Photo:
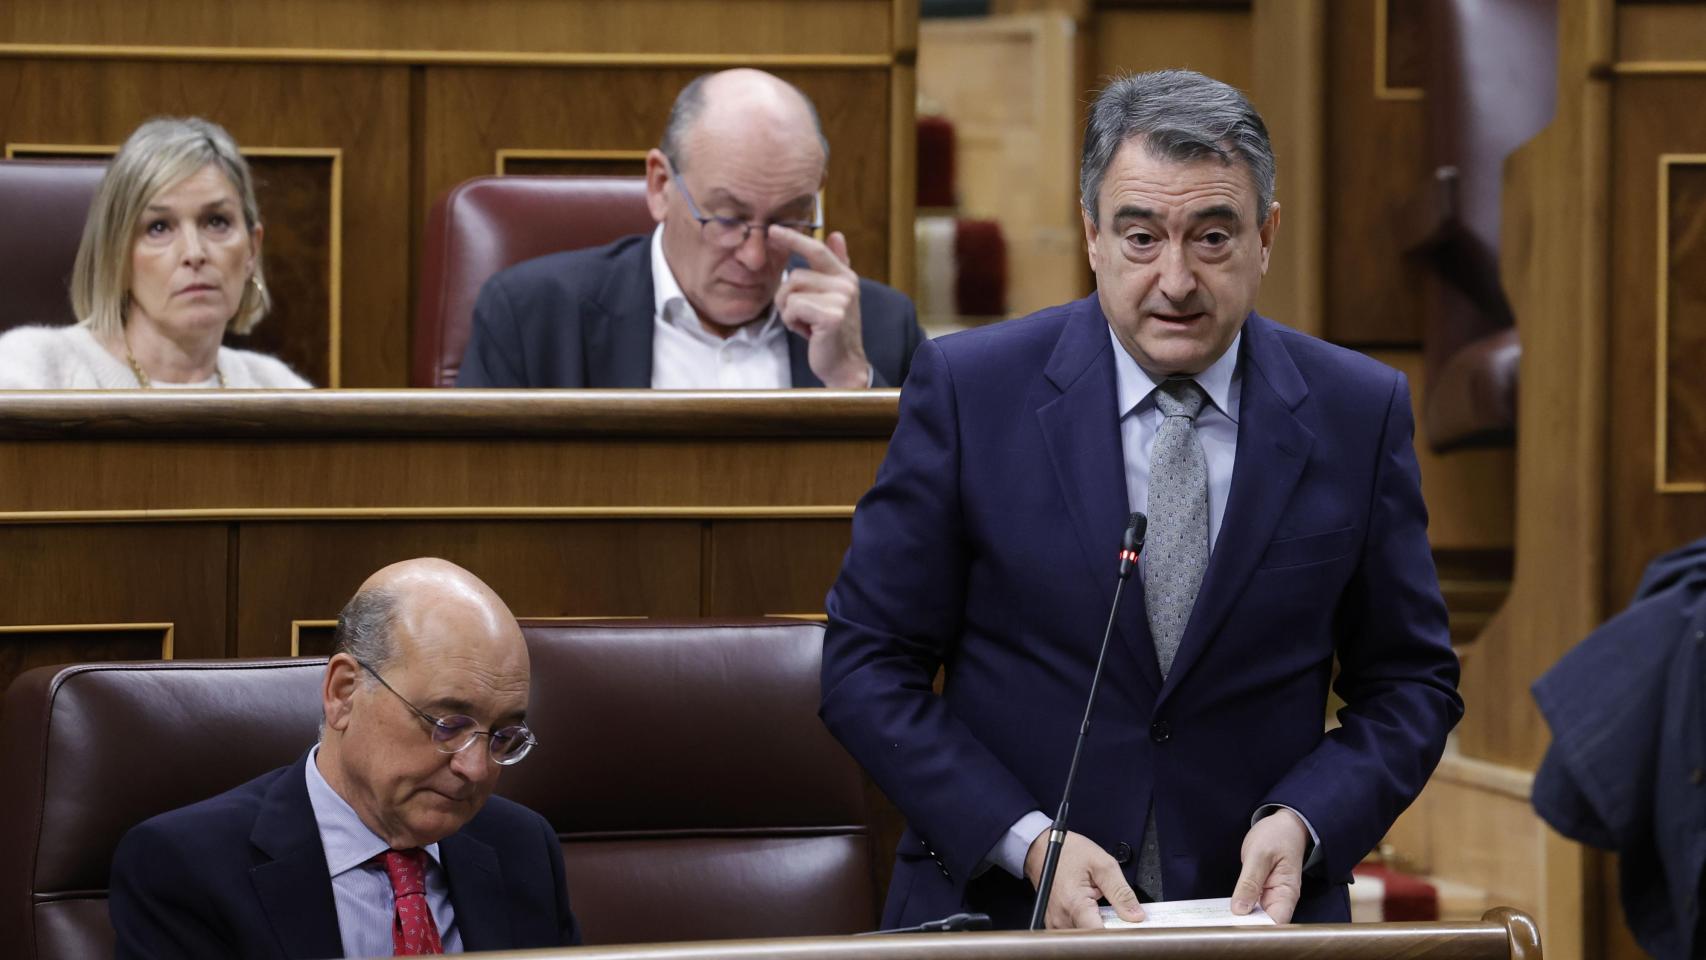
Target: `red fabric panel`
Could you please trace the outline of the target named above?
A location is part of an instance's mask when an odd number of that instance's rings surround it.
[[[955,296],[957,311],[962,316],[998,316],[1006,313],[1007,262],[1004,237],[999,223],[992,220],[976,220],[960,219],[956,225],[954,260],[956,265]]]
[[[955,185],[955,131],[951,121],[941,116],[920,116],[917,121],[916,151],[917,155],[917,184],[916,203],[919,208],[950,208],[956,206]]]
[[[1439,907],[1437,890],[1433,885],[1415,876],[1394,871],[1387,867],[1374,864],[1361,864],[1354,869],[1355,875],[1377,877],[1385,883],[1385,895],[1383,907],[1383,920],[1387,922],[1420,921],[1439,920]]]

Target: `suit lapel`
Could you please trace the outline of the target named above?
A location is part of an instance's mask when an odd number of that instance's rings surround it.
[[[251,868],[251,881],[286,957],[306,958],[342,955],[343,950],[329,872],[317,826],[307,792],[304,756],[268,790],[250,838],[253,845],[271,860]]]
[[[595,299],[586,303],[587,313],[583,318],[584,349],[586,364],[586,386],[598,388],[647,388],[651,387],[655,304],[651,265],[651,243],[648,235],[646,239],[635,242],[619,256]]]
[[[1307,386],[1280,341],[1272,322],[1252,313],[1245,323],[1243,367],[1236,456],[1230,492],[1217,541],[1173,665],[1158,699],[1158,706],[1176,689],[1224,622],[1248,582],[1287,505],[1306,464],[1315,437],[1293,412],[1307,395]]]
[[[795,388],[824,387],[823,383],[811,369],[809,364],[808,341],[791,331],[785,331],[788,349],[791,377],[791,385]]]
[[[1061,394],[1038,407],[1036,415],[1087,566],[1086,573],[1097,585],[1105,604],[1113,603],[1120,540],[1129,515],[1110,337],[1095,294],[1076,303],[1043,373]],[[1156,654],[1142,613],[1141,590],[1128,587],[1118,630],[1131,649],[1152,690],[1161,686]]]
[[[456,925],[461,935],[464,949],[470,951],[509,948],[517,942],[506,906],[507,898],[496,854],[491,847],[462,831],[440,841],[440,852],[449,887]]]

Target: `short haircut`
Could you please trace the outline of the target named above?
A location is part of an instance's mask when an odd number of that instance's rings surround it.
[[[149,203],[161,193],[213,163],[230,179],[239,196],[244,229],[252,236],[260,221],[250,169],[229,134],[215,122],[193,118],[153,118],[136,129],[110,162],[94,198],[84,228],[71,279],[71,301],[76,317],[100,336],[117,336],[122,332],[132,279],[132,257],[138,226]],[[238,333],[248,333],[271,307],[257,250],[252,284],[247,282],[229,328]]]
[[[704,86],[716,74],[709,73],[699,75],[682,88],[672,106],[658,149],[663,153],[677,173],[683,172],[686,166],[685,145],[686,139],[703,111],[705,104]],[[787,81],[776,78],[796,94],[804,105],[811,119],[814,131],[821,146],[825,165],[828,161],[830,150],[829,143],[824,133],[820,117],[813,101],[800,89]]]
[[[359,591],[348,601],[339,615],[334,633],[334,653],[344,653],[378,671],[395,656],[394,632],[398,618],[399,601],[395,593],[382,588],[370,588]]]
[[[1250,174],[1256,194],[1258,223],[1265,219],[1275,196],[1275,161],[1268,133],[1259,114],[1239,90],[1221,81],[1187,70],[1165,70],[1116,77],[1096,96],[1088,115],[1080,169],[1081,206],[1093,225],[1099,226],[1099,193],[1108,168],[1121,145],[1136,140],[1155,158],[1182,163],[1212,156],[1227,164],[1241,163]]]

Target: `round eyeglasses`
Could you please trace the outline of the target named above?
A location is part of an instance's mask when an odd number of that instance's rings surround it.
[[[430,734],[435,747],[440,753],[453,754],[463,751],[483,736],[487,739],[489,756],[498,765],[511,765],[521,762],[537,743],[537,739],[525,724],[516,724],[489,731],[479,729],[478,721],[463,715],[436,717],[422,710],[389,685],[375,669],[364,661],[355,661],[420,718],[430,725]]]
[[[762,223],[753,223],[738,218],[706,215],[701,211],[672,162],[668,166],[669,176],[688,204],[691,218],[700,223],[702,236],[707,242],[720,249],[736,249],[745,244],[754,229],[765,231],[771,224],[809,236],[823,229],[821,214],[821,198],[814,200],[814,213],[811,220],[779,220]]]

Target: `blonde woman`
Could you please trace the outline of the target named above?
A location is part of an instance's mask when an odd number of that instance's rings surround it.
[[[0,336],[0,389],[303,388],[312,386],[276,358],[221,346],[226,329],[245,334],[266,314],[269,303],[261,266],[262,231],[249,168],[226,130],[210,121],[191,119],[154,119],[138,127],[110,163],[92,204],[72,273],[71,300],[80,323],[67,327],[22,327]]]

